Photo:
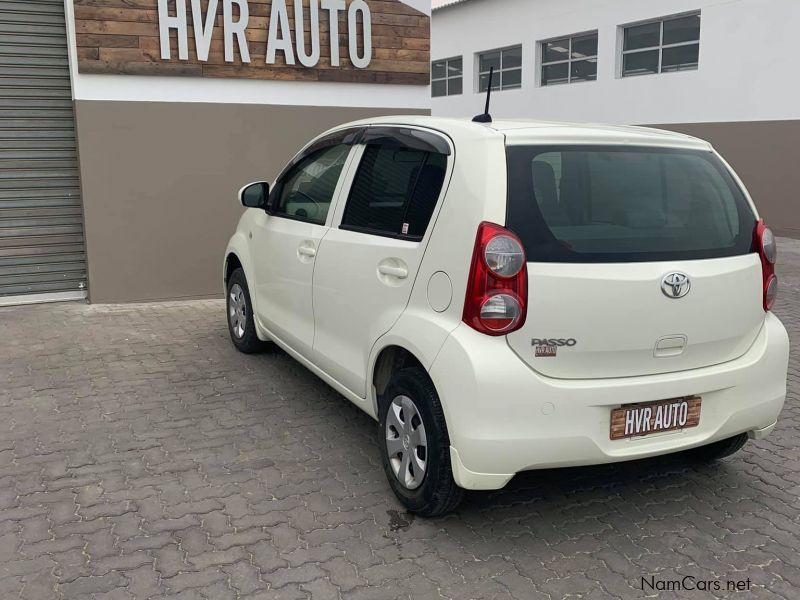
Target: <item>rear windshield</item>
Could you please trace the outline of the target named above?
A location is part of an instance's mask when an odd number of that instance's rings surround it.
[[[591,146],[511,146],[507,148],[508,182],[507,226],[521,237],[529,262],[632,262],[723,257],[747,253],[751,250],[755,217],[741,190],[724,165],[712,152],[674,149]]]

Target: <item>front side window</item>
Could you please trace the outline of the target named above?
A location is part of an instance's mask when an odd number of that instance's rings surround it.
[[[593,81],[597,79],[598,33],[594,32],[589,34],[562,38],[541,43],[542,66],[541,73],[541,85],[543,86],[584,81]]]
[[[479,69],[478,92],[487,92],[490,71],[494,67],[494,74],[492,84],[492,91],[522,88],[522,45],[484,53],[478,56]]]
[[[271,210],[272,214],[310,222],[321,225],[325,223],[340,176],[346,160],[352,146],[344,144],[340,144],[321,149],[306,157],[291,168],[276,186],[276,193]]]
[[[463,90],[463,59],[458,57],[432,62],[431,74],[432,96],[439,97],[462,94]]]
[[[699,63],[700,13],[686,16],[675,17],[623,28],[622,77],[631,76],[698,69]]]
[[[342,222],[341,228],[387,236],[418,240],[424,236],[439,197],[443,185],[448,157],[439,153],[388,145],[370,145],[366,147],[350,191]]]
[[[744,195],[724,165],[711,151],[647,148],[566,146],[562,147],[512,146],[507,149],[508,173],[508,203],[507,226],[521,236],[529,261],[548,262],[632,262],[710,258],[749,253],[755,218]]]

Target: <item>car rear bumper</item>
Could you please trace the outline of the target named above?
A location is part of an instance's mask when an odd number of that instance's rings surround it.
[[[542,377],[521,361],[502,338],[489,338],[462,324],[449,336],[429,371],[443,402],[451,443],[451,459],[457,483],[468,489],[496,489],[504,486],[517,472],[533,469],[596,464],[641,458],[685,450],[746,432],[755,438],[764,437],[773,427],[785,401],[789,348],[788,334],[780,321],[771,312],[752,347],[741,358],[718,365],[667,374],[613,379],[563,380]],[[630,439],[612,441],[609,434],[611,410],[625,404],[692,396],[702,396],[700,423],[697,427]]]

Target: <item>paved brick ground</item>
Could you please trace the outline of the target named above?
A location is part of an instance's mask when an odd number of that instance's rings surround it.
[[[56,305],[0,309],[0,598],[128,599],[335,598],[378,600],[385,598],[642,598],[641,577],[751,580],[752,590],[738,597],[797,598],[800,593],[800,451],[796,443],[800,418],[800,363],[795,352],[790,371],[790,396],[781,423],[772,436],[722,464],[698,468],[663,459],[609,466],[523,474],[502,492],[470,494],[456,515],[430,522],[405,515],[390,494],[378,460],[377,429],[369,419],[280,352],[250,358],[237,354],[229,343],[219,301],[118,306]],[[800,348],[800,243],[782,240],[782,296],[777,310]],[[737,596],[726,592],[686,593],[686,597]]]

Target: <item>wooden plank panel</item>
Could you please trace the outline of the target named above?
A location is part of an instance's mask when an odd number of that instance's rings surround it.
[[[118,8],[140,9],[151,10],[158,5],[152,0],[74,0],[75,7]],[[367,0],[372,14],[395,14],[421,17],[427,19],[428,17],[406,4],[393,0]],[[257,13],[268,16],[272,0],[249,0],[250,15]],[[208,0],[202,0],[201,4],[205,10]],[[289,4],[289,14],[293,15],[293,5]],[[308,6],[310,0],[304,0],[304,6]],[[187,2],[187,11],[191,11],[191,5]],[[174,8],[174,0],[172,0],[169,5]]]
[[[346,11],[339,15],[339,44],[340,66],[331,65],[330,30],[327,11],[320,10],[320,61],[313,68],[287,64],[284,52],[278,51],[275,64],[266,64],[266,49],[272,0],[248,0],[249,18],[246,36],[251,62],[243,65],[236,43],[233,62],[225,61],[221,2],[219,3],[207,61],[199,61],[196,50],[190,0],[170,0],[170,14],[175,15],[175,1],[186,1],[189,60],[178,60],[177,32],[170,30],[171,59],[161,59],[158,17],[158,0],[74,0],[80,72],[89,73],[112,73],[265,79],[428,85],[430,65],[430,18],[398,0],[366,0],[370,8],[373,52],[370,64],[364,69],[355,68],[349,57],[348,25]],[[304,4],[306,18],[304,24],[306,48],[310,47],[309,3],[316,0],[295,0]],[[295,36],[294,0],[287,0],[291,33]],[[203,10],[207,10],[208,0],[200,0]],[[363,53],[363,40],[359,40],[358,51]]]
[[[693,427],[699,425],[701,409],[701,398],[695,396],[671,400],[625,405],[611,412],[610,439],[614,440]],[[636,421],[640,426],[639,430],[626,432],[626,415],[631,411],[637,411],[640,418]],[[685,417],[685,422],[681,422],[680,417]]]
[[[138,36],[120,35],[117,36],[111,35],[77,34],[76,37],[78,47],[103,48],[121,47],[130,48],[134,48],[139,47],[139,40]]]

